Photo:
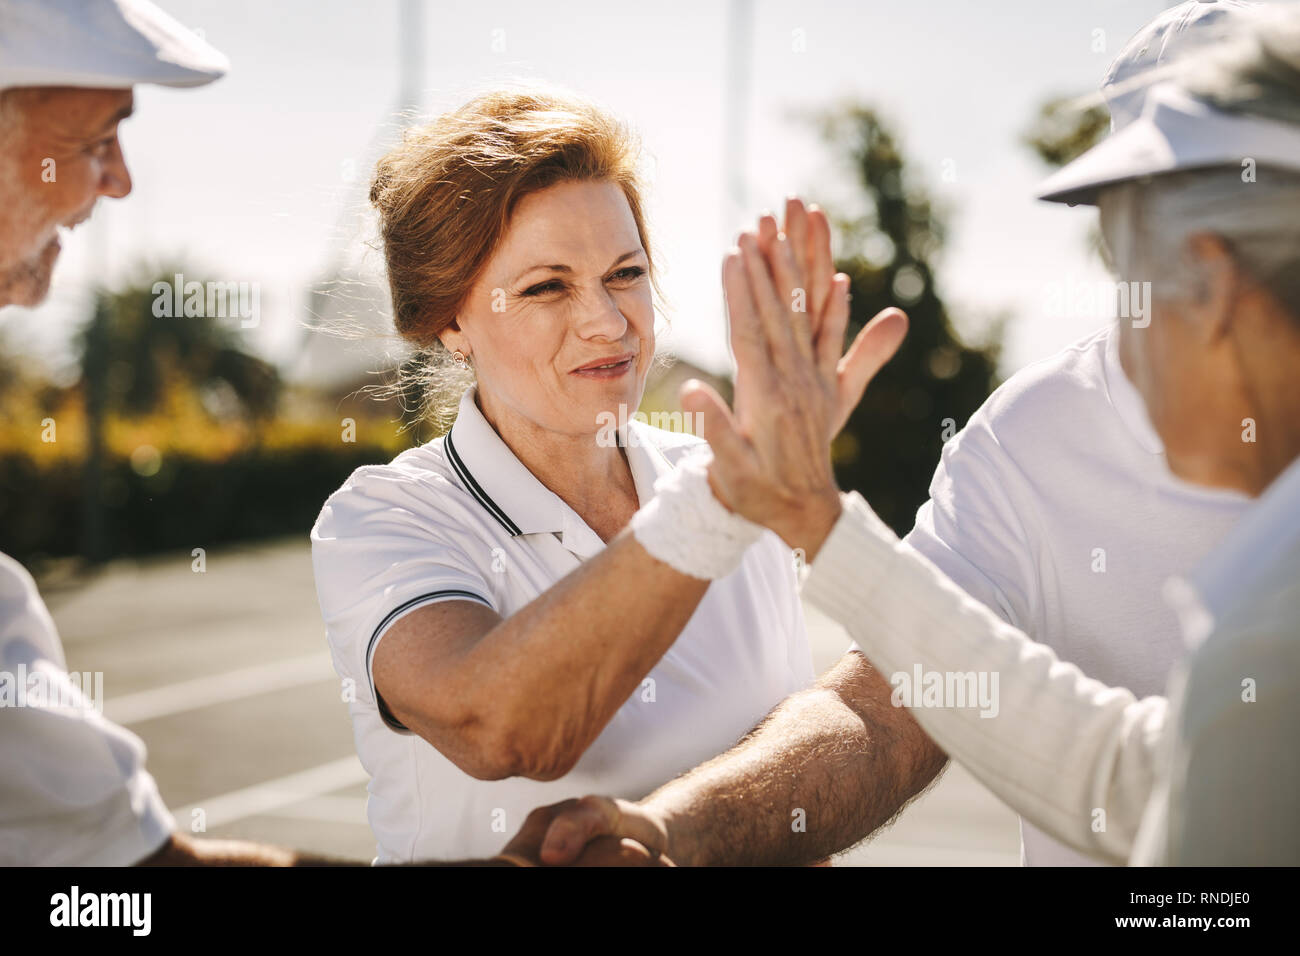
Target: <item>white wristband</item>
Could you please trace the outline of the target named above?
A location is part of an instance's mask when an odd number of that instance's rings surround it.
[[[708,482],[708,466],[712,459],[712,453],[706,448],[685,457],[672,471],[655,482],[655,497],[635,514],[629,525],[636,539],[653,557],[690,576],[706,580],[724,577],[738,568],[746,551],[761,535],[764,528],[728,510],[714,496]]]

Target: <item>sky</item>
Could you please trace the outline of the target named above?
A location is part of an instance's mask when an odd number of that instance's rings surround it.
[[[794,192],[832,207],[848,180],[806,120],[814,112],[849,97],[874,105],[892,125],[914,175],[948,210],[949,242],[938,263],[940,289],[961,332],[978,339],[994,316],[1007,314],[1004,372],[1051,354],[1107,321],[1106,313],[1069,292],[1107,280],[1086,242],[1096,212],[1036,201],[1033,190],[1049,171],[1021,140],[1045,98],[1094,92],[1109,63],[1134,31],[1168,4],[1155,0],[1086,0],[1065,4],[1037,0],[876,2],[666,0],[640,6],[587,2],[424,2],[419,28],[403,28],[400,0],[161,0],[160,6],[230,56],[231,74],[197,91],[137,87],[135,115],[121,129],[136,188],[130,198],[101,203],[92,222],[66,241],[50,302],[36,310],[6,309],[2,329],[8,346],[67,365],[69,336],[85,318],[93,285],[119,286],[156,264],[178,262],[209,279],[260,283],[261,322],[245,333],[251,347],[289,366],[304,347],[305,286],[343,260],[376,274],[380,263],[365,210],[366,186],[376,158],[397,133],[396,110],[403,102],[399,52],[403,38],[418,55],[416,106],[428,119],[502,80],[527,79],[559,84],[595,99],[636,127],[646,150],[650,228],[672,313],[671,347],[681,356],[716,371],[729,365],[718,273],[722,256],[741,228]],[[739,70],[729,51],[741,50],[749,70]],[[750,8],[749,30],[737,12]]]

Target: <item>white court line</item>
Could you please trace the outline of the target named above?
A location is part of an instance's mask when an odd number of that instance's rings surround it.
[[[117,723],[127,725],[271,692],[322,681],[336,676],[328,652],[316,653],[184,681],[107,699],[104,705],[104,715]]]
[[[239,790],[202,800],[173,812],[181,829],[190,828],[194,810],[203,810],[205,827],[211,829],[252,816],[272,813],[285,807],[366,781],[369,777],[355,754],[345,758]]]
[[[288,819],[307,820],[340,824],[354,824],[362,826],[368,826],[366,809],[367,797],[356,797],[323,795],[307,798],[297,803],[276,810],[267,811],[267,815]]]

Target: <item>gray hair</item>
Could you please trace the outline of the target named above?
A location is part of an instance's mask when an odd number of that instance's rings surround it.
[[[1199,232],[1213,233],[1223,239],[1240,267],[1276,299],[1300,323],[1300,173],[1259,167],[1255,181],[1245,182],[1240,167],[1219,167],[1158,176],[1146,181],[1130,181],[1103,189],[1097,198],[1107,263],[1122,281],[1150,281],[1152,297],[1166,300],[1194,298],[1203,281],[1186,257],[1186,239]]]

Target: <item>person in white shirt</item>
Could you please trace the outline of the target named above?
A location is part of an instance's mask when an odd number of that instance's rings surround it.
[[[1113,325],[1021,371],[997,390],[946,448],[915,526],[904,539],[970,595],[1093,678],[1143,696],[1162,694],[1184,649],[1177,616],[1159,596],[1165,578],[1190,571],[1239,519],[1250,499],[1242,493],[1194,486],[1173,476],[1165,465],[1162,444],[1119,360],[1118,329]],[[1101,88],[1111,116],[1112,134],[1140,117],[1147,87],[1142,79],[1224,39],[1254,6],[1232,0],[1191,0],[1163,11],[1131,37],[1109,68]],[[1022,860],[1027,865],[1095,865],[1099,863],[1055,841],[1021,818]]]
[[[29,574],[12,558],[0,554],[0,684],[5,685],[0,712],[0,865],[127,865],[147,859],[167,843],[176,827],[151,775],[144,768],[144,746],[135,735],[103,718],[81,688],[70,680],[56,630]]]
[[[229,68],[225,57],[156,7],[141,0],[0,0],[0,306],[37,304],[46,297],[60,248],[59,232],[87,219],[99,197],[119,198],[129,194],[132,184],[117,136],[118,124],[132,113],[134,83],[191,87],[214,81]],[[79,682],[68,674],[61,640],[30,574],[9,556],[0,554],[0,866],[243,865],[317,865],[340,863],[278,847],[241,841],[194,839],[178,830],[145,766],[145,748],[137,736],[105,719]],[[604,844],[586,863],[649,861],[647,854],[626,840]],[[503,855],[488,863],[511,864],[510,844]]]
[[[59,233],[87,218],[100,195],[117,199],[130,193],[131,182],[117,137],[117,124],[131,114],[134,82],[189,86],[210,82],[225,73],[226,58],[149,3],[98,4],[77,12],[69,3],[0,2],[0,287],[0,305],[35,305],[46,297],[60,247]],[[174,849],[175,824],[144,765],[144,747],[136,736],[104,719],[79,686],[70,681],[60,640],[30,575],[12,557],[0,557],[0,865],[120,865],[198,855]]]
[[[1199,487],[1176,478],[1166,467],[1161,443],[1147,420],[1138,394],[1120,367],[1117,330],[1112,326],[1048,359],[1027,367],[1001,386],[946,448],[914,527],[904,540],[971,596],[1097,681],[1130,690],[1139,697],[1162,694],[1184,647],[1176,613],[1160,599],[1160,589],[1169,575],[1190,571],[1233,526],[1250,500],[1243,494]],[[1061,844],[1021,819],[1023,861],[1028,865],[1085,865],[1097,862]]]
[[[417,344],[429,345],[451,392],[462,391],[450,432],[383,465],[359,468],[325,504],[312,534],[317,589],[334,665],[353,692],[350,707],[359,757],[371,776],[367,809],[381,862],[494,853],[536,806],[597,789],[637,798],[736,741],[778,702],[814,677],[791,552],[769,531],[710,584],[675,572],[620,532],[672,466],[702,446],[700,439],[654,428],[633,418],[655,357],[651,247],[641,215],[634,144],[626,129],[595,106],[565,93],[508,89],[487,93],[414,133],[379,164],[371,197],[379,211],[397,329]]]
[[[808,547],[813,561],[803,594],[843,623],[880,672],[938,674],[940,692],[967,676],[1000,674],[1002,693],[993,714],[954,699],[912,700],[911,711],[933,738],[1030,822],[1058,841],[1112,863],[1295,863],[1300,860],[1300,755],[1291,736],[1300,722],[1300,520],[1300,411],[1293,383],[1300,360],[1300,89],[1300,24],[1292,11],[1243,27],[1221,54],[1197,58],[1180,84],[1161,82],[1149,89],[1140,119],[1048,181],[1045,198],[1100,204],[1104,232],[1121,280],[1153,282],[1151,325],[1120,322],[1120,351],[1163,445],[1168,466],[1181,480],[1261,498],[1191,577],[1168,587],[1191,658],[1173,677],[1169,699],[1106,686],[1018,631],[966,594],[914,548],[897,540],[856,494],[839,498],[828,481],[783,466],[795,446],[786,431],[740,415],[738,431],[717,399],[697,391],[687,406],[717,410],[705,429],[717,455],[706,485],[683,483],[674,492],[697,499],[711,487],[733,509]],[[861,747],[878,748],[871,701],[829,686],[828,693],[783,705],[745,744],[635,805],[593,797],[555,809],[541,858],[559,863],[593,833],[623,833],[685,862],[726,858],[714,828],[730,826],[729,839],[760,840],[768,854],[825,854],[849,831],[865,781],[838,782],[868,762],[813,758],[831,749],[832,731],[810,743],[810,718],[859,717]],[[779,294],[801,281],[779,248],[766,278],[758,242],[746,236],[728,295],[734,341],[759,336],[767,349],[737,348],[737,365],[778,406],[816,416],[817,389],[790,389],[764,365],[795,366],[794,377],[813,371],[798,359],[804,329]],[[804,846],[776,829],[772,811],[784,804],[808,805],[825,832]],[[825,513],[793,524],[783,503],[799,492],[825,503]],[[883,355],[895,348],[904,324],[898,318],[865,330]],[[834,390],[835,368],[821,367],[822,400]],[[1242,176],[1241,154],[1249,156],[1260,180]],[[750,813],[734,810],[742,793],[752,798]],[[1255,427],[1268,427],[1268,443],[1255,441]],[[788,767],[803,773],[791,786]]]

